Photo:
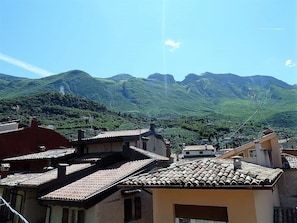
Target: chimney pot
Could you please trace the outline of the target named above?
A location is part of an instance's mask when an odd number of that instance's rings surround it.
[[[65,163],[61,163],[59,164],[58,165],[58,174],[57,175],[58,179],[59,179],[65,176],[66,174],[66,167],[69,165]]]
[[[243,157],[239,156],[233,156],[232,159],[233,159],[234,171],[236,171],[238,169],[242,169],[242,167],[241,158]]]
[[[8,163],[2,163],[1,166],[1,179],[6,178],[8,174],[10,168],[10,164]]]

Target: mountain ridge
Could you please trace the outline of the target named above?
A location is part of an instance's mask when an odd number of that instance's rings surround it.
[[[267,119],[278,116],[276,114],[290,113],[290,117],[295,117],[296,109],[294,105],[297,94],[297,88],[273,77],[257,75],[248,77],[243,77],[233,74],[215,74],[207,72],[200,75],[194,74],[188,74],[183,81],[180,82],[175,80],[173,75],[156,73],[148,76],[148,78],[138,78],[128,74],[122,74],[116,75],[110,78],[96,78],[83,71],[77,70],[74,70],[38,79],[20,78],[2,74],[0,76],[0,98],[5,99],[48,92],[59,92],[63,94],[71,94],[96,101],[104,105],[111,110],[129,113],[134,112],[154,117],[172,117],[193,115],[198,116],[213,113],[228,115],[242,119],[248,117],[256,111],[261,111],[262,115]]]
[[[121,73],[108,77],[101,77],[93,76],[83,70],[75,69],[76,70],[71,70],[64,72],[45,77],[35,78],[30,78],[17,76],[9,74],[0,73],[0,80],[6,78],[20,79],[24,79],[37,80],[47,78],[54,76],[59,76],[59,75],[68,73],[71,74],[79,74],[83,73],[89,76],[94,78],[105,79],[124,80],[132,78],[139,78],[148,79],[152,78],[153,79],[158,79],[153,76],[158,75],[165,77],[170,77],[168,78],[172,79],[172,77],[174,82],[185,82],[189,75],[201,76],[214,75],[222,75],[226,76],[227,75],[234,76],[242,78],[249,78],[258,77],[269,78],[272,80],[276,80],[283,83],[284,84],[290,86],[296,86],[297,84],[290,84],[284,81],[268,75],[259,75],[241,76],[237,74],[229,73],[221,73],[217,74],[210,72],[206,71],[206,72],[200,74],[190,73],[185,76],[183,80],[179,81],[175,80],[175,79],[174,75],[170,74],[166,74],[158,73],[158,72],[150,74],[149,73],[147,77],[136,77],[130,74],[126,73]]]

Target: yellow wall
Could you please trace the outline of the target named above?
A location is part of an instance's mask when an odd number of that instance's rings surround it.
[[[272,222],[273,215],[272,192],[271,190],[263,190],[259,191],[249,190],[223,190],[211,189],[207,190],[189,189],[153,189],[153,207],[154,223],[173,223],[175,218],[174,207],[175,204],[199,205],[206,206],[216,206],[227,207],[228,213],[229,223],[249,223],[254,222],[264,223]]]

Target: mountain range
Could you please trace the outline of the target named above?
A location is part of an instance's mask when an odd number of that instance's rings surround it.
[[[258,76],[243,77],[233,74],[215,74],[207,72],[199,75],[195,74],[188,74],[183,81],[175,81],[173,75],[156,73],[150,75],[146,78],[137,78],[127,74],[121,74],[108,78],[97,78],[79,70],[73,70],[63,73],[38,79],[33,79],[17,77],[10,75],[0,74],[0,96],[2,100],[17,98],[23,96],[27,96],[50,92],[59,92],[62,94],[70,94],[95,101],[105,105],[107,109],[118,112],[144,115],[156,118],[174,118],[184,116],[202,116],[214,114],[222,115],[227,118],[231,117],[242,121],[247,120],[264,121],[274,126],[285,127],[292,127],[297,126],[297,109],[296,105],[297,95],[297,87],[286,83],[270,76]]]

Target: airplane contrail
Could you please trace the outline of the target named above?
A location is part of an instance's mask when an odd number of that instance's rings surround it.
[[[19,60],[15,58],[13,58],[4,54],[0,53],[0,60],[4,61],[13,65],[20,67],[24,69],[40,75],[43,77],[46,77],[55,74],[48,71],[30,64],[23,61]]]

